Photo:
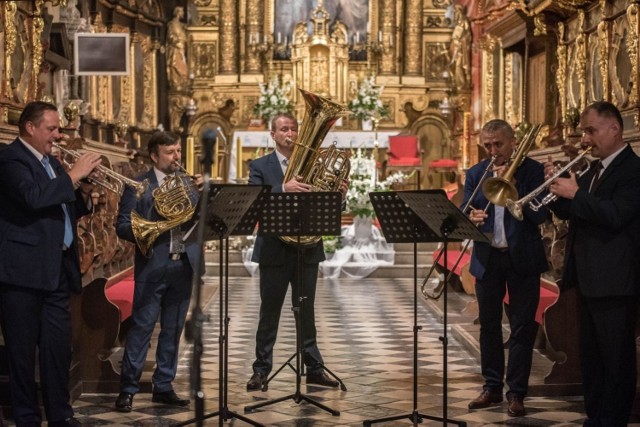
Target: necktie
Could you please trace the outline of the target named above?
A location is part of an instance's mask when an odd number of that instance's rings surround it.
[[[65,219],[64,244],[66,248],[70,247],[73,241],[73,233],[70,218],[66,205],[64,203],[61,205],[63,210]],[[55,176],[47,156],[44,156],[41,161],[50,178],[52,179],[56,177]]]
[[[595,167],[596,171],[591,182],[589,192],[592,192],[596,190],[599,184],[603,174],[603,170],[604,168],[601,161],[598,161]]]
[[[493,243],[492,241],[494,247],[503,248],[508,246],[508,241],[507,243],[504,227],[504,207],[500,206],[494,206],[494,232]]]
[[[182,241],[183,235],[181,228],[181,226],[177,226],[170,229],[170,253],[173,259],[179,259],[180,254],[184,253],[185,249],[184,245]],[[172,175],[167,175],[164,179],[165,182],[171,179]]]

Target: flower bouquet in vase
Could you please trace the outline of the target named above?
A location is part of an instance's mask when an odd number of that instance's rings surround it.
[[[362,130],[373,130],[373,118],[380,119],[389,116],[389,111],[387,106],[383,104],[380,98],[384,86],[375,87],[374,77],[369,77],[360,82],[357,93],[353,99],[348,103],[348,107],[352,114],[358,118],[362,123]]]
[[[259,83],[260,89],[260,96],[253,109],[254,114],[262,119],[268,128],[271,120],[278,114],[283,113],[289,113],[293,110],[293,106],[287,95],[290,93],[291,87],[288,83],[281,85],[278,76],[274,76],[268,84]]]

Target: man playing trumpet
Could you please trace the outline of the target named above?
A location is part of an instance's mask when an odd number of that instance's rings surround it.
[[[71,358],[71,325],[69,309],[71,292],[80,293],[82,285],[77,248],[76,220],[80,216],[89,213],[87,187],[78,188],[81,180],[92,174],[102,160],[97,153],[85,153],[80,155],[69,171],[65,171],[60,163],[52,154],[52,144],[60,139],[59,116],[56,106],[45,102],[31,102],[25,106],[18,123],[19,137],[0,151],[0,247],[3,255],[0,260],[0,309],[3,335],[8,357],[12,412],[16,425],[41,425],[41,412],[37,399],[38,393],[35,376],[36,357],[39,356],[40,386],[48,424],[55,427],[81,425],[73,416],[69,391],[69,374]]]
[[[557,178],[548,189],[560,198],[549,206],[559,218],[570,220],[565,252],[564,267],[561,291],[576,287],[579,298],[580,347],[585,409],[588,417],[584,426],[622,426],[628,424],[636,389],[636,327],[640,281],[640,247],[637,240],[640,235],[640,159],[623,139],[623,121],[619,110],[611,103],[600,101],[589,105],[581,114],[580,126],[583,131],[582,142],[598,160],[578,180],[573,174],[567,178]],[[549,175],[553,173],[553,163],[547,162],[544,169]]]
[[[504,381],[507,385],[508,415],[515,417],[522,416],[526,413],[523,401],[527,391],[532,361],[532,352],[537,329],[535,315],[539,300],[540,274],[548,269],[548,265],[538,226],[548,218],[548,211],[545,207],[534,213],[528,206],[524,208],[524,221],[517,221],[505,207],[490,204],[486,195],[478,191],[473,200],[468,201],[476,187],[482,185],[481,179],[490,162],[487,158],[468,170],[465,184],[463,206],[469,201],[471,206],[470,219],[485,233],[490,236],[490,243],[475,241],[469,270],[476,279],[476,294],[479,308],[481,367],[484,383],[482,393],[468,404],[469,409],[481,409],[502,402]],[[490,156],[494,156],[494,175],[499,175],[506,167],[514,152],[516,142],[513,129],[504,120],[492,120],[485,124],[480,135],[482,144]],[[513,176],[513,183],[519,194],[527,194],[544,182],[543,165],[533,160],[525,157],[520,165],[510,165],[517,168]],[[507,289],[509,294],[509,320],[511,332],[509,340],[509,358],[504,379],[505,363],[502,329],[503,302]]]

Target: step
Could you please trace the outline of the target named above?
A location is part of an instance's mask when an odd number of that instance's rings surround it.
[[[394,260],[395,264],[413,264],[414,260],[413,249],[409,250],[396,250]],[[419,266],[432,263],[433,257],[433,253],[432,249],[417,250],[417,258]],[[205,263],[218,264],[219,262],[219,251],[205,251]],[[241,251],[235,250],[229,250],[229,261],[231,264],[236,263],[242,263],[243,261]]]

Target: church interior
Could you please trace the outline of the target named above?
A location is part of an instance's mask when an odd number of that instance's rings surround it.
[[[580,150],[579,112],[596,100],[610,101],[622,112],[625,139],[637,152],[640,142],[639,1],[631,0],[36,0],[0,2],[0,146],[16,140],[19,114],[28,102],[39,100],[57,105],[68,151],[101,153],[104,166],[131,180],[150,168],[146,143],[158,129],[180,134],[184,169],[190,174],[207,174],[214,184],[248,184],[250,162],[274,149],[269,120],[276,112],[289,111],[304,124],[313,120],[301,91],[308,91],[346,107],[325,130],[324,147],[332,144],[352,156],[352,175],[358,159],[370,162],[363,176],[374,184],[369,190],[442,190],[460,207],[466,171],[488,155],[480,141],[481,125],[493,119],[505,119],[521,138],[534,125],[541,126],[528,156],[539,161],[570,162]],[[376,220],[364,224],[364,236],[342,236],[343,246],[367,238],[376,264],[354,251],[343,265],[333,258],[321,268],[316,305],[318,335],[328,367],[344,380],[344,389],[302,386],[311,397],[340,412],[339,416],[312,405],[290,400],[248,412],[243,407],[287,395],[296,386],[295,376],[286,368],[267,392],[247,392],[259,306],[258,275],[246,256],[254,236],[236,236],[206,243],[202,304],[207,317],[201,373],[207,414],[224,408],[211,419],[239,424],[227,408],[264,426],[355,426],[369,420],[415,411],[477,425],[582,425],[585,418],[577,341],[576,294],[559,290],[568,224],[556,218],[540,226],[550,268],[542,277],[536,342],[525,417],[509,418],[502,406],[472,412],[466,405],[481,387],[478,312],[468,254],[454,241],[448,265],[435,258],[442,247],[435,243],[386,243]],[[195,407],[162,409],[150,401],[152,360],[147,363],[134,413],[122,414],[112,408],[118,392],[119,366],[131,311],[134,245],[117,238],[114,226],[120,201],[117,193],[98,186],[92,194],[93,212],[78,222],[83,293],[72,298],[73,352],[70,386],[77,418],[85,425],[174,425],[192,419]],[[192,392],[193,343],[183,336],[176,386],[184,396]],[[284,307],[276,363],[296,352],[294,316]],[[221,382],[222,297],[224,287],[229,287],[228,376]],[[5,425],[12,425],[5,351],[0,344],[0,404]],[[355,205],[340,218],[343,229],[356,234],[361,220]],[[211,169],[203,167],[203,135],[216,134]],[[445,274],[450,278],[444,300],[435,295]],[[413,339],[414,301],[417,305],[416,321],[422,325],[417,344]],[[636,403],[631,421],[640,422],[640,406]],[[411,425],[410,418],[387,425]],[[509,340],[508,322],[504,321],[504,339]]]

